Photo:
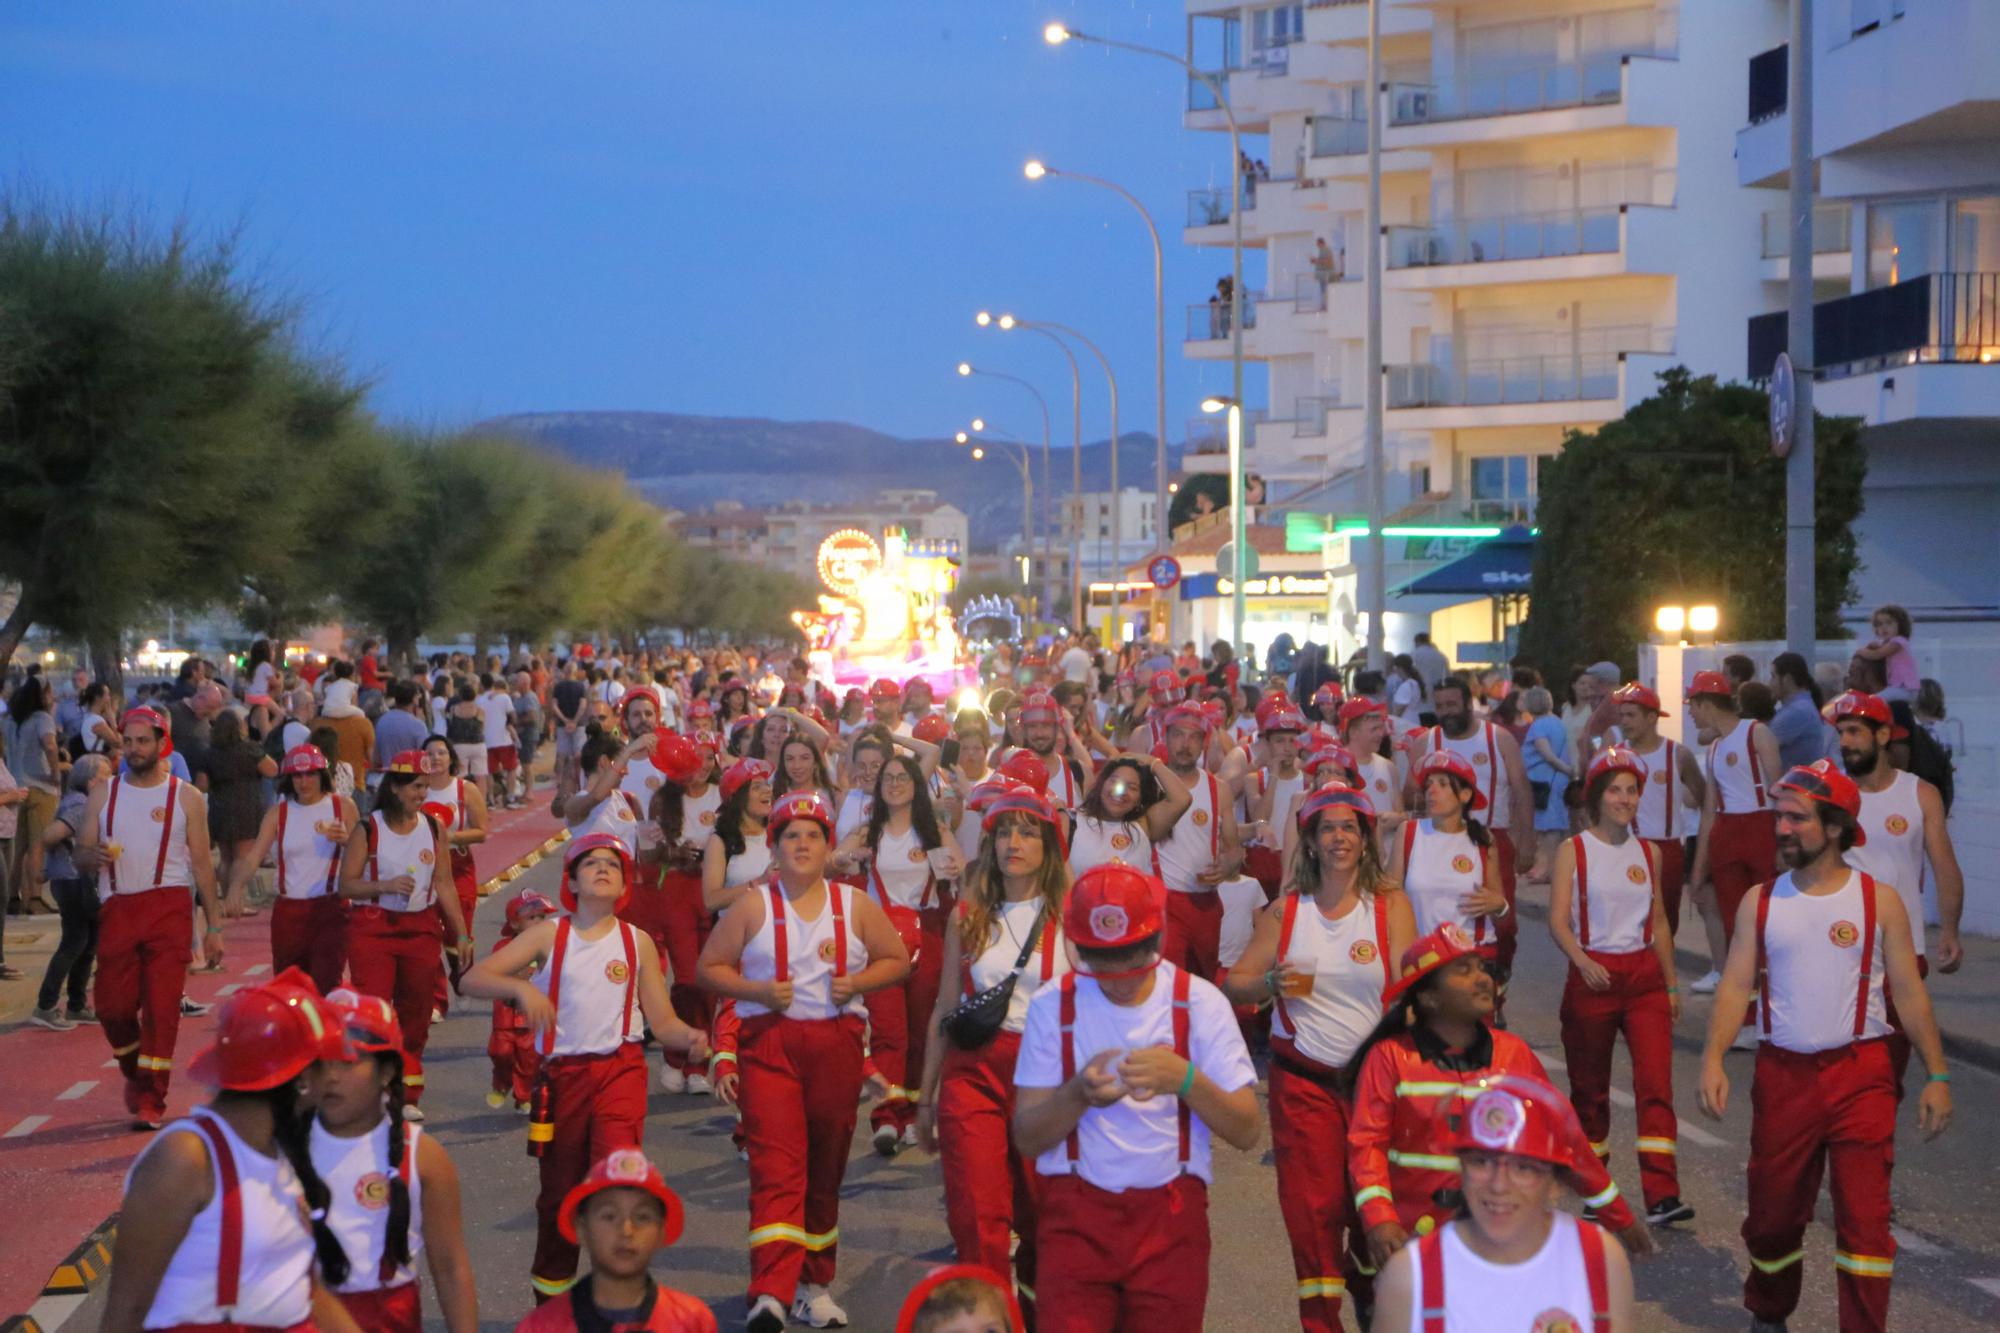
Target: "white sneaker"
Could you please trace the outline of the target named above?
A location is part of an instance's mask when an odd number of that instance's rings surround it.
[[[682,1093],[687,1091],[687,1080],[682,1071],[663,1063],[659,1076],[659,1083],[661,1090],[670,1093]]]
[[[826,1287],[808,1283],[802,1285],[791,1311],[791,1318],[814,1328],[835,1328],[847,1326],[848,1318],[845,1311],[834,1301]]]
[[[1760,1045],[1760,1040],[1756,1029],[1747,1024],[1740,1028],[1737,1034],[1732,1040],[1729,1049],[1735,1051],[1756,1051]]]
[[[688,1073],[685,1079],[685,1092],[691,1096],[706,1096],[712,1094],[712,1085],[706,1077],[699,1073]]]
[[[1720,971],[1713,969],[1692,983],[1689,988],[1692,993],[1699,994],[1713,994],[1717,988],[1721,979]]]
[[[900,1145],[904,1150],[917,1149],[920,1145],[916,1130],[913,1124],[903,1129],[900,1136]]]
[[[785,1326],[786,1318],[784,1307],[777,1299],[767,1294],[759,1296],[748,1312],[744,1326],[747,1333],[781,1333]]]
[[[425,1114],[420,1106],[414,1105],[406,1105],[403,1110],[403,1119],[408,1122],[422,1123],[426,1119]]]
[[[437,1025],[442,1024],[445,1020],[445,1015],[441,1009],[434,1007],[431,1013],[431,1021],[433,1025]]]

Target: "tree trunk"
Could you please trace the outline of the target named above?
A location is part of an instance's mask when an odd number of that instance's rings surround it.
[[[15,606],[0,627],[0,670],[6,667],[32,623],[32,618],[26,593],[24,589]]]
[[[93,678],[110,686],[113,698],[122,705],[125,697],[122,667],[122,635],[115,632],[109,635],[94,634],[90,637],[88,649]]]

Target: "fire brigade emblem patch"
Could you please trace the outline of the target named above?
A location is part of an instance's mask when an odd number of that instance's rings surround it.
[[[1834,945],[1843,949],[1852,947],[1858,943],[1860,936],[1859,930],[1854,923],[1840,919],[1829,928],[1828,937]]]
[[[623,959],[614,959],[606,964],[605,974],[608,981],[615,985],[623,985],[630,975],[628,966]]]
[[[388,1206],[390,1195],[390,1183],[387,1176],[380,1172],[369,1172],[356,1181],[354,1188],[355,1201],[362,1207],[371,1210],[380,1210]]]
[[[1451,864],[1453,870],[1459,873],[1470,873],[1474,867],[1473,859],[1462,853],[1454,857]]]
[[[1656,784],[1664,784],[1668,778],[1665,769],[1652,771],[1649,776],[1649,781]]]
[[[1106,904],[1093,911],[1090,918],[1091,931],[1100,939],[1113,939],[1121,937],[1128,931],[1129,919],[1124,909],[1114,904]]]
[[[819,943],[817,953],[821,961],[831,963],[834,959],[834,943],[830,938]]]
[[[1647,883],[1647,875],[1645,870],[1642,866],[1635,864],[1629,866],[1626,873],[1629,881],[1636,885],[1642,885]]]
[[[607,1158],[605,1164],[606,1174],[610,1179],[624,1181],[645,1181],[650,1173],[649,1162],[642,1152],[630,1148],[613,1151]]]
[[[1739,760],[1739,755],[1734,752],[1730,752],[1725,757],[1725,763],[1730,766],[1734,766],[1738,764]]]
[[[699,822],[705,826],[711,827],[715,824],[718,811],[710,810],[702,813],[699,818]]]
[[[426,848],[419,853],[418,859],[421,864],[428,865],[434,863],[434,853],[432,849]]]
[[[154,808],[149,812],[149,816],[153,823],[164,823],[166,819],[166,811],[164,806]]]
[[[1111,845],[1114,849],[1122,851],[1130,847],[1133,840],[1129,833],[1122,832],[1112,835],[1110,841]]]
[[[1531,1329],[1531,1333],[1581,1333],[1582,1325],[1578,1319],[1565,1310],[1553,1307],[1536,1316]]]
[[[1518,1096],[1495,1088],[1486,1092],[1476,1099],[1468,1113],[1468,1128],[1475,1142],[1485,1148],[1497,1151],[1507,1151],[1515,1144],[1526,1122],[1525,1109]]]
[[[913,863],[923,862],[926,858],[925,850],[920,846],[913,846],[908,853],[908,860]]]
[[[1191,816],[1193,823],[1198,827],[1202,827],[1207,825],[1209,821],[1209,815],[1207,811],[1203,810],[1194,810]]]
[[[1885,823],[1885,829],[1892,836],[1900,836],[1908,831],[1910,826],[1908,820],[1900,814],[1894,814],[1889,817]]]
[[[1367,964],[1375,960],[1377,956],[1377,951],[1373,942],[1368,940],[1359,940],[1350,948],[1349,956],[1352,961],[1358,964]]]

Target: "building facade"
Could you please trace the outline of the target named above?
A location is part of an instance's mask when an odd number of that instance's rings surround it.
[[[821,544],[835,532],[854,528],[878,539],[886,528],[900,528],[913,540],[950,544],[960,553],[970,551],[967,515],[928,489],[883,490],[871,503],[818,505],[798,500],[765,509],[725,501],[702,511],[674,514],[675,531],[690,548],[722,555],[791,574],[815,584],[819,582],[818,557]]]

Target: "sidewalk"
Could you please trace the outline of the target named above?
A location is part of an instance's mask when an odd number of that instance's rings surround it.
[[[150,1137],[128,1129],[117,1075],[100,1028],[91,1025],[58,1034],[26,1023],[43,970],[60,934],[55,916],[6,919],[6,957],[27,979],[0,984],[0,1148],[0,1195],[23,1205],[0,1230],[8,1262],[0,1267],[0,1324],[12,1312],[28,1312],[44,1294],[45,1282],[117,1208],[125,1171]],[[548,788],[542,787],[536,806],[496,814],[488,840],[475,853],[483,884],[502,881],[487,902],[503,899],[521,861],[534,859],[562,829],[548,809]],[[225,972],[190,975],[186,990],[193,999],[211,1006],[270,972],[269,907],[255,917],[229,921],[225,928]],[[184,1074],[174,1080],[169,1114],[180,1115],[207,1095],[184,1072],[187,1061],[213,1037],[213,1008],[210,1014],[182,1021],[175,1058]],[[46,1328],[67,1311],[60,1298],[39,1313]]]
[[[1927,983],[1948,1060],[1964,1062],[2000,1074],[2000,938],[1963,936],[1964,960],[1957,972],[1946,976],[1933,969]],[[1710,970],[1711,962],[1704,929],[1689,900],[1684,899],[1682,924],[1675,941],[1679,973],[1684,984]],[[1523,929],[1546,930],[1547,886],[1521,884],[1519,904],[1524,908]],[[1939,931],[1933,926],[1928,929],[1928,947],[1934,952]]]

